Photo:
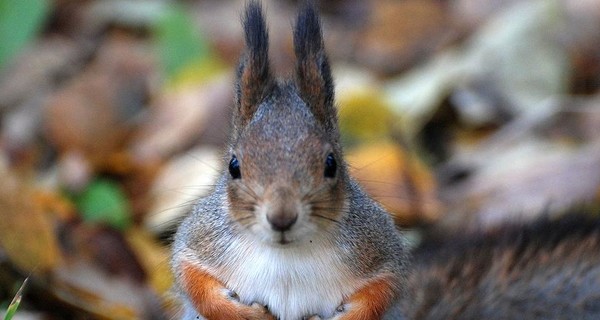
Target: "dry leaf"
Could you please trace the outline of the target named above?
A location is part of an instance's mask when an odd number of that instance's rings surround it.
[[[57,238],[55,234],[54,222],[51,215],[44,210],[43,204],[37,201],[36,193],[32,186],[27,185],[22,179],[10,172],[8,168],[4,167],[0,164],[0,205],[0,243],[5,253],[13,264],[23,272],[41,275],[46,274],[57,266],[61,260],[61,254]]]
[[[437,190],[436,183],[428,169],[413,156],[412,156],[395,144],[384,141],[359,147],[348,152],[347,157],[351,173],[364,187],[369,194],[384,205],[392,214],[398,223],[403,225],[427,222],[432,222],[438,218],[440,208],[437,198]]]
[[[128,229],[125,233],[125,238],[137,256],[148,276],[147,284],[158,293],[162,295],[166,294],[173,286],[173,278],[170,269],[169,259],[171,254],[169,248],[161,245],[156,241],[152,235],[141,229],[136,227]]]
[[[438,1],[424,0],[407,0],[403,1],[385,0],[373,2],[372,9],[366,29],[357,42],[361,45],[356,48],[357,60],[385,74],[390,74],[403,69],[412,64],[416,60],[421,59],[426,52],[432,51],[448,39],[450,28],[442,6]]]
[[[149,193],[150,201],[150,207],[145,222],[145,227],[153,233],[160,233],[172,229],[189,211],[194,203],[201,197],[207,194],[212,188],[220,172],[222,152],[213,148],[199,147],[173,159],[166,164],[158,175]]]
[[[143,107],[147,99],[146,82],[152,72],[151,61],[141,46],[130,45],[132,40],[115,34],[100,51],[95,61],[81,74],[76,77],[49,101],[45,111],[45,124],[48,138],[60,152],[77,151],[83,154],[94,166],[105,166],[106,161],[123,146],[133,127],[133,120]]]
[[[193,144],[207,128],[210,125],[218,124],[223,132],[227,131],[228,122],[213,118],[215,114],[221,114],[220,110],[228,107],[233,100],[232,93],[232,84],[230,76],[218,76],[210,81],[186,86],[167,89],[158,97],[151,110],[150,118],[138,132],[131,145],[132,155],[143,162],[152,161],[158,159],[165,159],[177,152],[181,151]]]

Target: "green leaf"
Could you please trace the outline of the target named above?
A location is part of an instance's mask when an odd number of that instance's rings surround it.
[[[96,222],[105,223],[121,230],[127,228],[131,223],[131,214],[128,200],[124,192],[116,182],[104,179],[97,179],[91,183],[83,193],[76,197],[75,201],[78,208],[81,213],[84,220],[88,222]]]
[[[10,304],[8,308],[4,317],[4,320],[11,320],[16,312],[20,304],[23,295],[24,289],[25,288],[29,278],[26,278],[23,282],[13,299]]]
[[[49,12],[50,6],[48,0],[0,0],[0,71],[18,52],[26,43],[34,37],[41,28],[43,23]]]
[[[200,64],[210,58],[210,50],[206,40],[201,35],[197,28],[192,22],[190,17],[180,6],[172,6],[157,23],[154,32],[157,47],[162,65],[169,79],[174,78],[186,68],[192,65]]]

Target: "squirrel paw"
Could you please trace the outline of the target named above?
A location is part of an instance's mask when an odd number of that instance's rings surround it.
[[[249,307],[249,310],[248,319],[257,320],[276,320],[277,318],[272,315],[269,311],[267,307],[255,302],[256,303],[252,303]]]
[[[338,319],[344,314],[346,309],[346,306],[343,302],[341,305],[337,307],[334,315],[333,316],[333,317],[326,319],[327,320],[331,320]],[[313,315],[311,316],[303,317],[303,320],[324,320],[326,320],[322,318],[318,315]]]
[[[277,318],[272,315],[269,311],[267,307],[263,305],[256,302],[251,303],[249,306],[242,303],[238,295],[235,291],[226,288],[226,294],[229,299],[234,302],[239,306],[242,311],[243,315],[245,319],[254,320],[276,320]]]

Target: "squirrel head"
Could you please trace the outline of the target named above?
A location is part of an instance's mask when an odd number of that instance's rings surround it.
[[[297,60],[294,77],[285,81],[276,80],[271,73],[268,55],[268,34],[260,3],[252,0],[246,8],[243,20],[246,48],[238,66],[234,116],[226,179],[228,200],[233,219],[243,230],[267,243],[278,245],[307,242],[327,234],[329,229],[334,228],[344,211],[345,203],[345,187],[348,178],[340,144],[336,113],[334,105],[334,91],[331,73],[323,42],[319,17],[312,3],[306,3],[300,11],[294,29],[294,47]]]

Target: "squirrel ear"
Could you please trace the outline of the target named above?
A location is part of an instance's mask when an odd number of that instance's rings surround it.
[[[273,79],[270,71],[268,53],[268,36],[266,24],[263,15],[261,3],[257,1],[250,1],[247,6],[243,18],[243,26],[245,34],[246,49],[240,61],[237,72],[236,95],[236,109],[234,112],[234,125],[238,129],[246,125],[250,120],[260,104],[267,94],[273,83]]]
[[[336,125],[336,116],[333,104],[334,96],[334,87],[329,64],[327,56],[324,49],[324,45],[321,28],[321,23],[313,2],[309,0],[305,2],[299,13],[294,30],[294,48],[297,61],[296,64],[296,80],[298,88],[303,99],[308,104],[314,115],[327,129],[335,129]]]

